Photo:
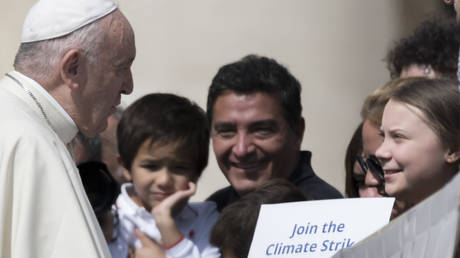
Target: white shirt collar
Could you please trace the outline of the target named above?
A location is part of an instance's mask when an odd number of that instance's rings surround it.
[[[76,125],[72,118],[70,116],[56,100],[36,81],[17,71],[16,70],[16,74],[24,80],[28,82],[31,86],[42,94],[53,106],[55,108],[73,125],[76,127]]]

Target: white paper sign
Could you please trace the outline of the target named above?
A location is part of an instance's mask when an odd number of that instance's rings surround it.
[[[386,225],[389,221],[394,201],[394,198],[352,198],[348,199],[341,199],[298,202],[262,205],[256,227],[248,258],[270,257],[330,257],[341,249],[350,247],[359,241]]]
[[[446,185],[440,190],[409,210],[405,212],[378,232],[363,240],[352,248],[340,251],[333,257],[338,258],[392,258],[396,257],[413,258],[439,258],[454,257],[455,249],[459,247],[458,242],[460,234],[460,172],[457,172],[457,175]],[[457,258],[460,250],[457,250]]]

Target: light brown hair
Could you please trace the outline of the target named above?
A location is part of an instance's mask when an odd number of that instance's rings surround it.
[[[395,79],[386,83],[378,88],[371,94],[366,98],[361,109],[361,116],[363,121],[368,120],[372,123],[378,127],[380,127],[383,114],[383,111],[385,106],[389,100],[394,90],[400,87],[404,84],[411,79]]]

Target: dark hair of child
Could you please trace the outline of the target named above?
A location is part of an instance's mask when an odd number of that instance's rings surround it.
[[[230,252],[234,257],[241,258],[246,258],[248,255],[255,229],[260,208],[262,204],[270,204],[310,200],[312,198],[307,198],[297,187],[285,179],[278,178],[269,180],[252,192],[245,195],[239,200],[224,208],[211,232],[210,242],[221,250],[223,254]]]
[[[196,166],[196,178],[198,179],[208,162],[209,143],[209,131],[205,113],[198,105],[183,97],[172,94],[164,93],[153,93],[145,96],[136,101],[125,110],[119,123],[117,130],[118,147],[121,161],[126,169],[130,170],[134,159],[136,156],[141,145],[147,140],[152,144],[178,144],[177,148],[181,150],[184,155],[190,155],[194,158]]]

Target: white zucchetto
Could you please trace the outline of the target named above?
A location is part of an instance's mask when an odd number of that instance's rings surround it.
[[[117,9],[117,5],[111,0],[39,0],[29,11],[24,21],[21,39],[21,43],[33,42],[55,38],[69,34],[74,31],[103,17]]]

